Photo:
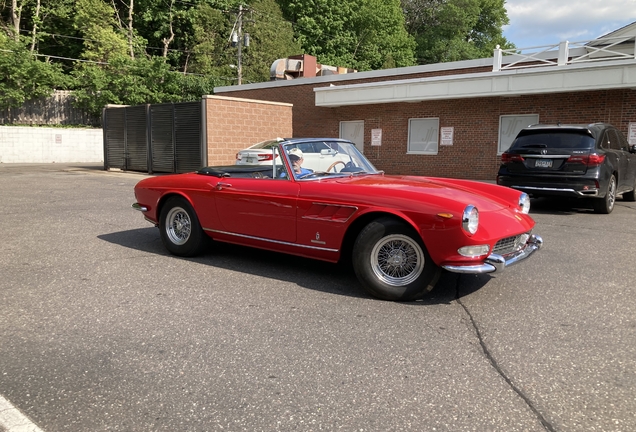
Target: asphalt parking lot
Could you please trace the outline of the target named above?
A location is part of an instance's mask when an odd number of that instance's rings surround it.
[[[340,266],[220,244],[197,259],[180,259],[167,254],[156,230],[129,206],[134,202],[133,187],[143,174],[99,171],[95,166],[0,164],[0,396],[43,431],[629,431],[636,430],[636,302],[634,276],[636,257],[636,204],[619,200],[612,215],[598,215],[565,202],[533,200],[531,213],[546,244],[536,255],[496,276],[443,274],[430,299],[411,303],[391,303],[365,296],[352,272]],[[0,430],[11,425],[0,402]]]

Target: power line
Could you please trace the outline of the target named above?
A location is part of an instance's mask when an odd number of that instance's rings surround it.
[[[70,39],[77,40],[93,42],[98,43],[104,43],[104,41],[73,36],[64,35],[51,33],[41,31],[37,33],[46,36],[50,36]],[[172,51],[179,52],[188,53],[191,52],[187,50],[173,49],[169,48],[168,51]],[[144,49],[163,50],[163,48],[155,47],[144,47]],[[24,29],[19,30],[24,33],[32,33],[32,30]]]
[[[73,61],[95,64],[106,65],[110,65],[110,63],[106,62],[95,61],[83,59],[79,59],[45,54],[33,53],[29,53],[35,57],[56,58],[54,59]],[[228,81],[235,81],[238,79],[233,77],[216,76],[212,76],[203,74],[184,72],[173,70],[168,70],[169,73],[175,73],[187,76],[197,76]],[[15,53],[15,51],[10,50],[0,49],[0,52]]]

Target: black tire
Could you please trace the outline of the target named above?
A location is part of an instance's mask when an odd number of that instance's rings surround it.
[[[441,269],[432,260],[421,239],[413,229],[401,221],[390,218],[381,218],[370,223],[360,232],[353,246],[352,262],[354,270],[363,287],[368,294],[383,300],[400,301],[411,301],[419,299],[432,290],[440,275]]]
[[[616,191],[617,187],[616,178],[613,174],[609,180],[607,189],[604,198],[597,198],[593,200],[593,205],[595,213],[603,214],[607,214],[611,213],[614,207],[616,198]]]
[[[209,238],[204,232],[199,222],[197,215],[188,201],[181,197],[170,197],[161,210],[159,225],[160,233],[163,244],[169,252],[175,255],[185,257],[190,257],[195,256],[202,252],[209,242]]]
[[[633,185],[633,189],[631,191],[623,193],[623,200],[627,201],[632,202],[636,201],[636,179],[635,177]]]

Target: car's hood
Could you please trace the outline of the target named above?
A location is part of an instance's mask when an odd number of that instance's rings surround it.
[[[375,190],[374,194],[388,195],[396,199],[412,199],[417,196],[426,195],[428,199],[432,199],[440,203],[446,203],[455,202],[464,205],[471,204],[476,206],[480,212],[497,211],[509,206],[509,202],[494,195],[492,189],[498,186],[474,181],[411,176],[368,175],[364,176],[355,176],[336,179],[338,183],[347,184],[351,186],[363,186],[365,190]]]

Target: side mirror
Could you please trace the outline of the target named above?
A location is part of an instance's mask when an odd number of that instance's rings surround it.
[[[632,153],[636,153],[636,145],[630,145],[629,148],[629,152]]]

